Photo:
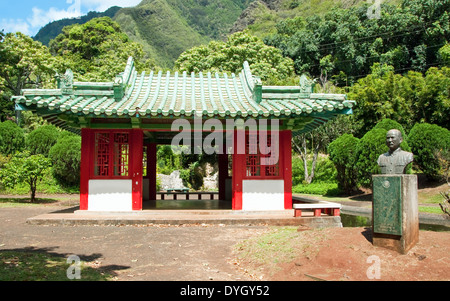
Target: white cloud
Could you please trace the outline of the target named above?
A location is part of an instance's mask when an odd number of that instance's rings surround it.
[[[19,19],[1,19],[0,22],[0,31],[4,29],[5,33],[11,32],[15,33],[16,32],[21,32],[25,34],[30,35],[31,33],[30,26],[25,20]]]
[[[60,20],[66,18],[73,18],[78,17],[82,15],[81,10],[81,6],[80,4],[82,0],[66,0],[68,4],[67,9],[59,9],[51,6],[48,10],[44,10],[37,7],[32,7],[32,16],[25,20],[21,19],[2,19],[0,22],[0,29],[5,29],[5,32],[15,32],[19,31],[23,33],[31,36],[36,34],[39,30],[41,28],[51,22],[56,20]]]
[[[31,27],[35,28],[44,26],[50,22],[57,20],[60,20],[66,18],[73,18],[81,16],[81,11],[78,9],[71,6],[66,10],[62,10],[55,8],[50,8],[47,12],[34,6],[32,10],[33,14],[32,17],[27,19]]]
[[[60,9],[52,7],[46,10],[36,7],[32,7],[32,16],[25,20],[21,19],[0,19],[0,30],[4,29],[7,32],[15,32],[19,31],[25,34],[32,36],[36,34],[42,27],[53,21],[60,20],[66,18],[73,18],[78,17],[90,11],[95,11],[102,12],[113,6],[130,7],[138,5],[143,0],[66,0],[67,5],[67,9]]]
[[[143,0],[80,0],[82,5],[82,6],[87,8],[87,10],[91,10],[95,11],[102,12],[109,8],[113,6],[128,7],[132,7],[137,5]]]

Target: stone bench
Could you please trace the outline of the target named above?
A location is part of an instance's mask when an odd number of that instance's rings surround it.
[[[340,211],[342,204],[323,201],[307,199],[305,198],[296,198],[298,199],[293,198],[294,203],[293,204],[294,213],[294,217],[302,217],[302,210],[312,210],[315,217],[320,217],[322,213],[327,214],[331,216],[340,216]]]
[[[201,197],[201,196],[206,194],[210,195],[210,200],[213,200],[215,195],[219,193],[217,192],[189,192],[189,189],[185,188],[183,189],[169,189],[168,188],[166,192],[159,192],[157,193],[161,195],[161,200],[165,200],[165,195],[173,195],[173,199],[176,200],[178,195],[185,195],[187,201],[188,199],[189,201],[189,196],[192,194],[197,194],[200,201]]]

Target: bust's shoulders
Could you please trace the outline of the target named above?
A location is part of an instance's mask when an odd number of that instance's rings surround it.
[[[399,155],[404,156],[409,158],[410,156],[412,159],[413,155],[411,152],[409,152],[405,151],[401,149],[400,148]]]

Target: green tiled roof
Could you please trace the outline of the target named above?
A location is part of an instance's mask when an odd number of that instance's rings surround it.
[[[277,118],[284,119],[313,117],[320,122],[316,117],[323,117],[323,122],[339,114],[349,114],[355,102],[347,99],[344,94],[323,94],[311,93],[311,87],[305,84],[293,87],[289,86],[263,86],[259,78],[252,76],[248,63],[244,63],[243,69],[239,74],[197,73],[160,72],[138,73],[135,68],[133,59],[129,58],[125,71],[117,76],[114,82],[93,83],[85,82],[73,82],[73,76],[69,70],[60,80],[59,89],[23,89],[22,95],[13,97],[19,110],[33,110],[61,127],[66,121],[76,118],[135,118],[144,119],[160,117],[167,118],[189,118],[195,115],[205,118]]]

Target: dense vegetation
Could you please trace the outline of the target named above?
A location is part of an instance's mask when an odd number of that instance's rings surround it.
[[[44,125],[43,121],[26,112],[22,113],[20,127],[13,122],[15,115],[10,96],[20,94],[21,89],[33,87],[51,88],[55,86],[54,75],[71,67],[77,80],[108,81],[123,70],[129,54],[135,58],[138,70],[173,67],[180,70],[238,72],[244,60],[249,61],[252,69],[266,84],[295,85],[302,72],[317,80],[316,92],[347,93],[349,98],[357,101],[353,116],[343,116],[308,134],[293,137],[293,176],[294,192],[335,193],[341,191],[352,194],[359,186],[370,186],[370,174],[378,171],[374,163],[380,152],[385,152],[384,137],[388,127],[400,128],[404,135],[404,149],[412,151],[416,156],[415,164],[409,172],[423,172],[431,179],[441,179],[448,171],[448,142],[450,119],[450,69],[449,20],[450,0],[421,0],[383,1],[379,18],[369,17],[367,1],[252,0],[144,0],[138,7],[119,9],[112,19],[107,17],[93,18],[86,22],[67,26],[46,46],[20,33],[0,33],[0,167],[25,158],[24,151],[34,156],[40,155],[53,162],[40,176],[47,182],[65,187],[78,183],[79,138]],[[183,180],[194,188],[201,188],[205,162],[214,163],[207,157],[181,157],[165,147],[159,147],[158,171],[168,174],[175,169],[180,169]],[[240,26],[248,30],[227,35],[235,21],[242,12],[233,29]],[[355,152],[347,152],[351,144]],[[39,145],[34,142],[45,136]]]
[[[45,26],[41,28],[37,34],[32,38],[44,44],[48,46],[50,41],[57,37],[62,31],[64,27],[75,24],[83,24],[95,18],[104,17],[108,17],[113,18],[117,12],[121,8],[117,6],[113,6],[104,12],[96,12],[92,11],[85,15],[80,17],[64,19],[51,22]]]

